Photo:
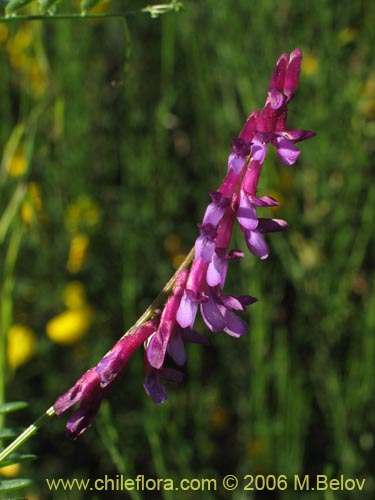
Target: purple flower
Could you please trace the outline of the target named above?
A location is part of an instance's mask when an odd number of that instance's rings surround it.
[[[204,261],[208,264],[206,271],[206,283],[211,286],[215,286],[219,284],[222,288],[224,287],[229,261],[243,257],[243,253],[236,250],[228,251],[228,247],[231,239],[235,217],[235,211],[228,200],[226,208],[215,230],[215,234],[211,241],[210,252],[204,254],[200,251],[195,257],[196,259],[202,256]],[[221,192],[217,194],[221,196]],[[199,237],[197,241],[199,243]],[[197,249],[197,243],[195,248]]]
[[[198,310],[207,326],[213,332],[223,331],[234,337],[239,337],[247,333],[247,323],[235,313],[245,311],[256,299],[248,295],[236,296],[222,294],[230,261],[244,257],[243,252],[229,248],[236,219],[245,237],[247,246],[252,253],[262,259],[268,258],[269,248],[262,234],[284,230],[288,227],[285,220],[259,217],[257,212],[259,208],[277,206],[278,202],[273,197],[257,195],[258,183],[269,143],[274,146],[283,163],[293,165],[301,154],[295,143],[309,138],[316,134],[308,130],[288,129],[287,124],[288,105],[298,87],[302,55],[300,49],[295,49],[290,55],[281,54],[270,81],[265,105],[261,111],[255,110],[249,116],[238,137],[232,140],[226,176],[218,189],[210,193],[211,201],[206,210],[202,223],[198,225],[200,233],[195,243],[195,256],[189,272],[186,268],[179,272],[169,298],[161,311],[154,311],[155,317],[118,341],[96,366],[87,371],[71,389],[57,399],[53,407],[58,416],[79,402],[80,407],[72,413],[67,425],[68,434],[74,438],[82,434],[92,422],[110,386],[124,370],[133,352],[145,342],[145,370],[144,389],[157,405],[163,402],[168,398],[162,379],[180,382],[183,376],[181,372],[165,365],[167,356],[179,367],[186,362],[185,341],[203,344],[208,342],[193,329]]]
[[[94,367],[92,368],[82,376],[70,390],[58,398],[54,405],[54,409],[57,415],[60,415],[76,403],[81,402],[80,407],[73,413],[68,421],[66,428],[68,436],[74,439],[80,436],[92,422],[107,391],[100,384],[100,378]]]
[[[259,219],[256,210],[259,207],[270,207],[279,205],[278,201],[271,197],[266,196],[262,197],[258,197],[250,193],[255,193],[255,188],[259,175],[259,163],[253,160],[246,172],[240,189],[239,204],[237,212],[237,219],[243,232],[244,232],[247,245],[250,251],[261,259],[267,258],[269,254],[268,246],[263,238],[262,234],[266,232],[272,227],[275,232],[287,229],[287,224],[285,221],[273,219]],[[274,221],[270,224],[265,221]]]
[[[157,326],[159,318],[154,318],[139,327],[130,335],[123,338],[118,341],[109,353],[107,353],[97,365],[89,370],[76,382],[74,386],[56,400],[53,406],[57,415],[60,415],[77,403],[80,403],[80,407],[74,411],[67,423],[67,432],[70,437],[76,438],[82,434],[92,422],[108,389],[109,385],[122,373],[134,351],[139,348],[148,337],[153,334]]]
[[[217,228],[209,223],[207,224],[200,224],[199,226],[201,235],[197,239],[195,243],[195,259],[199,259],[201,256],[204,261],[208,263],[211,261],[215,248],[215,239],[217,235]]]
[[[252,159],[262,164],[264,163],[267,151],[267,143],[263,136],[259,134],[254,137],[254,138],[252,142],[251,153],[251,155]]]
[[[301,152],[294,144],[293,142],[289,140],[282,136],[278,136],[275,140],[276,148],[277,146],[277,151],[281,159],[285,164],[289,165],[293,165],[296,161]]]
[[[156,369],[149,364],[146,353],[144,367],[145,365],[145,370],[144,389],[147,395],[152,399],[155,404],[162,404],[167,398],[167,393],[161,379],[165,379],[171,381],[177,382],[181,382],[183,378],[183,375],[180,371],[169,368]]]
[[[188,328],[186,327],[192,328],[194,325],[199,303],[197,299],[195,299],[191,291],[186,290],[184,293],[181,300],[179,308],[176,314],[176,319],[179,324],[182,328]]]
[[[202,317],[208,328],[213,332],[218,332],[222,330],[234,337],[239,337],[246,333],[248,329],[247,323],[237,316],[233,311],[234,310],[244,311],[248,305],[254,303],[257,299],[247,295],[238,297],[232,296],[221,295],[218,287],[209,287],[207,291],[207,300],[202,302],[200,306]]]
[[[176,326],[176,314],[180,304],[184,291],[189,272],[184,268],[178,275],[171,294],[165,306],[161,316],[159,326],[157,330],[150,340],[147,347],[147,357],[148,361],[152,367],[159,369],[162,367],[167,349],[170,342]]]
[[[184,375],[179,371],[172,368],[164,367],[156,368],[150,364],[148,357],[148,348],[147,346],[145,358],[145,370],[144,389],[148,396],[157,404],[163,403],[167,398],[167,393],[161,379],[164,379],[169,381],[180,382]],[[168,344],[167,351],[171,358],[178,366],[182,366],[186,361],[186,355],[184,345],[186,341],[207,345],[207,340],[195,331],[188,328],[183,329],[178,325],[176,325]],[[150,344],[152,340],[151,338],[148,343]]]
[[[276,67],[270,81],[269,88],[265,105],[262,111],[253,112],[249,117],[239,136],[242,139],[252,143],[251,152],[252,158],[258,161],[262,164],[265,158],[267,148],[267,144],[271,142],[275,146],[280,157],[283,162],[288,165],[293,165],[301,152],[296,148],[295,143],[309,138],[315,135],[315,132],[304,130],[288,130],[287,125],[287,106],[293,97],[299,82],[300,70],[302,58],[302,54],[300,49],[295,49],[290,55],[282,54],[277,62]]]
[[[238,250],[231,250],[229,253],[226,248],[222,248],[218,247],[213,254],[211,261],[207,269],[207,284],[210,286],[214,286],[219,285],[224,288],[225,281],[228,268],[229,261],[237,259],[244,257],[244,253]]]
[[[238,138],[236,139],[232,139],[232,152],[229,156],[228,161],[228,172],[232,171],[238,176],[241,172],[246,163],[247,158],[250,154],[251,146],[249,142],[242,138]]]
[[[202,224],[204,225],[209,224],[215,227],[219,224],[224,214],[227,207],[230,203],[230,198],[224,196],[221,192],[217,191],[211,191],[210,195],[212,203],[208,205],[203,220]]]
[[[190,270],[184,293],[183,293],[176,315],[176,319],[179,325],[183,328],[193,328],[200,301],[205,298],[204,290],[206,286],[206,277],[208,265],[203,259],[204,258],[200,257],[194,261]]]

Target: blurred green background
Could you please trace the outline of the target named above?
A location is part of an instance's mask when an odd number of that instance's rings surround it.
[[[277,197],[282,205],[271,213],[288,221],[289,231],[267,237],[272,252],[265,262],[250,255],[229,269],[227,291],[258,296],[259,302],[249,308],[250,334],[237,340],[223,334],[210,334],[202,323],[197,326],[211,340],[208,347],[190,345],[183,383],[168,386],[168,402],[156,407],[143,392],[143,359],[137,352],[123,377],[114,386],[94,425],[75,443],[64,437],[65,415],[53,421],[23,449],[39,457],[5,474],[33,478],[29,499],[100,499],[92,492],[48,492],[44,478],[94,478],[122,474],[128,477],[219,478],[227,474],[321,475],[366,478],[365,492],[243,492],[204,492],[205,499],[372,498],[375,483],[370,476],[374,445],[374,407],[369,403],[374,389],[374,294],[372,286],[375,188],[373,178],[375,126],[374,3],[370,1],[247,1],[184,0],[185,10],[153,19],[144,13],[118,19],[0,23],[0,210],[1,327],[9,342],[1,351],[8,361],[6,400],[27,400],[29,408],[7,418],[7,426],[26,426],[43,412],[129,328],[160,291],[196,238],[210,189],[217,189],[225,173],[231,138],[237,135],[249,112],[264,105],[268,82],[279,54],[301,47],[304,55],[300,87],[289,109],[289,127],[315,130],[317,137],[301,144],[302,153],[295,167],[282,166],[274,154],[268,155],[258,193]],[[133,493],[131,498],[200,498],[203,493]],[[124,1],[100,3],[97,13],[124,11]],[[241,234],[236,234],[232,246],[244,249]],[[73,11],[77,6],[63,0],[60,9]],[[135,0],[125,8],[138,8],[147,4]],[[128,498],[124,492],[111,493],[110,498]]]

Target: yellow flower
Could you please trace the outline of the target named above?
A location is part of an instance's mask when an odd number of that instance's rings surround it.
[[[30,65],[30,60],[29,56],[22,52],[14,52],[16,53],[11,53],[10,58],[11,65],[17,70],[20,70],[26,68]]]
[[[343,46],[347,45],[354,41],[357,35],[357,30],[354,29],[350,27],[346,27],[339,31],[338,35],[337,36],[339,44]]]
[[[88,248],[89,244],[89,237],[85,234],[78,234],[72,238],[70,245],[69,256],[68,261],[66,265],[67,270],[71,273],[76,273],[80,271],[83,265]]]
[[[42,203],[41,196],[40,187],[38,183],[36,182],[29,182],[27,186],[28,190],[28,194],[35,207],[36,211],[40,211],[42,207]]]
[[[7,26],[1,23],[0,24],[0,43],[5,42],[6,38],[7,40],[9,30],[8,30]]]
[[[362,94],[358,102],[358,106],[361,113],[370,119],[375,117],[375,72],[371,72],[369,76],[364,85]]]
[[[174,234],[171,234],[166,237],[164,241],[164,247],[167,252],[173,256],[174,255],[181,252],[181,242],[180,237]]]
[[[84,195],[77,198],[75,202],[69,205],[66,210],[64,220],[65,226],[68,232],[73,233],[94,227],[100,221],[100,210],[96,203],[88,196]]]
[[[29,182],[27,185],[27,194],[26,198],[23,203],[21,209],[21,218],[25,224],[31,224],[35,219],[35,214],[40,214],[42,207],[42,202],[40,188],[39,184],[35,182]]]
[[[0,468],[0,474],[4,477],[10,478],[18,476],[20,472],[21,467],[20,464],[16,463],[18,464],[13,464],[3,467]]]
[[[165,238],[164,242],[164,246],[165,250],[169,253],[171,258],[173,267],[176,269],[180,266],[186,256],[183,252],[181,248],[181,241],[179,237],[175,234],[171,234]]]
[[[305,54],[304,57],[302,67],[302,71],[305,75],[309,77],[314,75],[317,71],[319,66],[319,59],[315,56],[311,54]]]
[[[28,78],[29,82],[30,80],[32,93],[37,97],[41,96],[46,92],[48,82],[41,68],[35,60],[29,65]]]
[[[54,342],[58,344],[67,345],[77,342],[83,338],[89,329],[92,323],[93,314],[90,306],[86,305],[76,309],[70,309],[61,313],[53,318],[47,323],[46,330],[47,336]]]
[[[25,200],[22,205],[21,210],[21,217],[24,223],[30,225],[34,220],[34,210],[29,200]]]
[[[174,255],[172,259],[172,265],[174,269],[178,269],[186,257],[186,254],[179,253],[179,254]]]
[[[7,50],[11,53],[18,53],[22,52],[28,48],[31,44],[33,38],[32,29],[29,25],[24,25],[17,31],[15,35],[8,39],[7,46]]]
[[[100,14],[107,13],[109,9],[109,6],[110,0],[103,0],[90,10],[90,14]]]
[[[83,307],[86,303],[86,295],[85,291],[84,286],[81,282],[77,281],[73,281],[68,283],[65,288],[63,292],[63,300],[65,305],[70,309],[74,309]]]
[[[225,429],[229,424],[230,420],[230,416],[228,411],[224,408],[220,406],[216,406],[213,410],[210,416],[210,421],[211,425],[214,429],[215,430],[219,431]]]
[[[16,152],[10,159],[6,166],[8,172],[10,176],[17,177],[23,175],[27,171],[28,167],[28,163],[26,157],[24,153],[24,147],[21,145]]]
[[[10,329],[8,333],[8,338],[7,353],[8,363],[11,368],[14,369],[30,360],[35,353],[36,343],[36,337],[33,331],[26,326],[19,324],[15,324]]]

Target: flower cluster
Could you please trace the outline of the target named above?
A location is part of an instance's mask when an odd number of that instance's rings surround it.
[[[211,199],[199,228],[200,234],[195,243],[194,260],[189,270],[184,268],[178,273],[171,293],[162,311],[155,311],[155,316],[129,335],[122,338],[97,366],[86,372],[70,390],[56,401],[54,408],[58,415],[80,401],[80,408],[74,412],[68,423],[68,433],[73,437],[80,435],[91,422],[109,386],[124,369],[132,353],[145,341],[145,390],[155,403],[161,404],[167,398],[162,379],[178,381],[182,378],[181,372],[165,366],[166,354],[179,366],[186,362],[184,342],[206,343],[205,339],[193,329],[198,311],[211,332],[223,331],[234,337],[239,337],[247,332],[247,323],[236,314],[257,300],[249,295],[233,296],[223,294],[229,262],[244,257],[243,252],[229,248],[233,230],[236,220],[244,235],[247,246],[250,252],[261,259],[266,259],[270,253],[263,235],[267,233],[286,230],[288,224],[282,219],[264,218],[257,216],[257,208],[279,205],[276,199],[268,196],[257,196],[256,191],[269,144],[274,146],[283,163],[293,165],[301,153],[294,144],[315,135],[312,131],[287,129],[287,108],[298,86],[302,55],[300,49],[296,49],[289,55],[281,55],[272,76],[264,108],[251,113],[238,137],[232,140],[232,149],[228,159],[227,173],[220,187],[210,194]]]
[[[82,434],[91,423],[96,414],[103,399],[110,385],[124,370],[133,352],[140,347],[147,338],[154,332],[158,322],[157,317],[147,322],[135,330],[131,335],[121,338],[114,346],[100,361],[96,366],[90,369],[77,381],[73,387],[57,399],[53,406],[56,414],[59,415],[66,411],[79,402],[81,407],[74,411],[69,420],[67,426],[67,432],[70,437],[75,438]]]

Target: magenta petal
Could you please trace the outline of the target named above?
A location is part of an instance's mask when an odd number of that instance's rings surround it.
[[[264,163],[265,158],[267,150],[267,146],[266,143],[256,138],[254,138],[251,149],[251,154],[252,158],[262,164]]]
[[[233,296],[221,295],[221,301],[223,305],[227,308],[237,310],[245,311],[246,307],[247,306],[258,301],[255,298],[248,295],[240,296]]]
[[[144,380],[144,388],[146,393],[152,400],[156,404],[160,404],[164,402],[167,398],[167,394],[164,386],[161,382],[159,373],[155,370],[150,370],[146,376]]]
[[[310,138],[316,136],[315,132],[307,130],[304,130],[294,129],[292,130],[286,130],[281,133],[282,136],[287,139],[293,142],[294,143],[302,141]]]
[[[271,108],[275,110],[279,109],[282,106],[284,102],[284,98],[283,93],[279,91],[274,89],[268,92],[268,99],[267,99],[270,104]]]
[[[176,319],[179,325],[183,328],[189,327],[192,328],[194,324],[198,308],[198,303],[190,298],[186,292],[185,292],[182,298],[176,315]]]
[[[210,296],[208,301],[201,304],[201,312],[203,319],[207,326],[211,331],[216,332],[223,330],[225,326],[225,320],[218,307],[216,303],[211,296]]]
[[[244,167],[246,162],[245,158],[234,153],[231,153],[228,158],[228,171],[233,170],[236,175],[239,175]]]
[[[224,314],[226,323],[224,330],[227,334],[237,338],[247,333],[248,329],[247,323],[240,318],[234,313],[223,306],[218,306]]]
[[[277,232],[286,230],[288,227],[287,221],[280,219],[259,218],[259,224],[257,229],[262,233]]]
[[[240,137],[235,138],[231,139],[232,153],[234,153],[239,156],[243,158],[246,158],[250,153],[251,142],[247,141]]]
[[[162,323],[159,328],[151,338],[147,347],[147,357],[148,361],[153,368],[159,369],[162,367],[167,349],[168,343],[170,339],[171,333]]]
[[[257,128],[257,122],[260,114],[260,110],[254,110],[248,117],[246,122],[241,131],[239,135],[239,137],[248,142],[251,142],[253,138],[254,133]]]
[[[288,65],[286,71],[284,85],[284,90],[285,94],[288,98],[290,100],[297,88],[299,83],[300,71],[302,58],[302,54],[301,50],[297,48],[291,52]]]
[[[53,406],[57,415],[60,415],[75,404],[85,398],[95,398],[98,390],[100,392],[100,376],[96,373],[95,368],[92,368],[84,373],[74,386],[56,400]]]
[[[279,202],[275,199],[272,197],[266,196],[260,197],[252,196],[250,197],[249,197],[252,204],[256,207],[266,207],[279,206]]]
[[[263,260],[267,258],[269,254],[268,246],[261,234],[258,230],[251,231],[245,231],[246,242],[249,249],[253,254]]]
[[[240,224],[244,229],[248,230],[252,230],[256,228],[258,224],[258,218],[257,220],[256,210],[254,206],[250,201],[248,195],[241,189],[240,196],[240,201],[239,207],[237,213],[237,218]]]
[[[201,230],[201,235],[196,239],[195,246],[195,260],[197,260],[201,257],[206,263],[210,263],[215,247],[215,243],[214,239],[216,236],[216,231],[215,227],[210,224],[203,224],[199,226]]]
[[[270,103],[266,104],[262,111],[258,120],[258,124],[257,131],[263,133],[267,134],[273,132],[275,129],[277,118],[277,113],[271,108]]]
[[[167,349],[168,353],[176,364],[180,366],[186,362],[186,355],[183,341],[180,334],[174,333],[171,337]]]
[[[200,236],[196,239],[195,243],[195,247],[194,251],[195,255],[195,259],[197,259],[200,257],[202,250],[202,248],[204,244],[205,238],[201,236]]]
[[[205,243],[202,248],[201,251],[201,256],[203,260],[207,263],[211,262],[212,257],[214,253],[215,247],[215,242],[210,240],[206,239]]]
[[[293,165],[296,161],[301,152],[294,144],[294,143],[282,137],[277,137],[276,140],[277,151],[281,159],[285,164],[289,165]]]
[[[225,210],[225,206],[221,206],[216,203],[212,203],[210,204],[209,204],[206,210],[203,220],[203,224],[210,224],[214,226],[217,226],[224,214]]]
[[[228,260],[221,258],[215,251],[212,258],[212,259],[208,267],[207,272],[207,281],[208,285],[213,287],[219,285],[219,283],[222,289],[224,287],[226,275],[228,267]]]
[[[221,281],[221,274],[216,262],[213,262],[213,258],[214,260],[216,254],[215,253],[211,262],[208,267],[207,272],[207,277],[206,275],[208,285],[211,286],[217,286]]]
[[[73,412],[68,421],[66,427],[68,436],[73,439],[77,438],[86,431],[86,430],[91,424],[93,420],[96,415],[102,401],[103,393],[100,397],[95,400],[83,401],[78,409]]]
[[[285,75],[289,59],[289,56],[283,52],[276,63],[276,67],[272,75],[270,82],[269,89],[270,91],[274,89],[281,91],[283,90],[285,78]]]

